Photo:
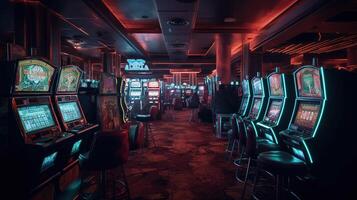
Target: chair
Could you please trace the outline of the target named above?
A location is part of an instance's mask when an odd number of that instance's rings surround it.
[[[108,171],[112,171],[120,167],[120,173],[122,177],[122,181],[116,177],[110,177],[112,180],[113,189],[112,194],[112,199],[116,199],[116,184],[119,183],[123,188],[123,192],[117,196],[120,198],[130,199],[130,193],[123,165],[127,162],[128,158],[129,151],[128,134],[127,130],[122,131],[114,130],[100,133],[96,135],[91,147],[90,151],[84,154],[80,154],[79,159],[80,169],[85,171],[86,170],[91,171],[100,172],[100,181],[97,192],[91,195],[99,196],[99,198],[106,198],[106,191],[107,175]]]

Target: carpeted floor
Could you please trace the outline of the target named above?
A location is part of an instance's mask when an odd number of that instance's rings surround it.
[[[224,200],[239,199],[242,184],[236,182],[234,175],[235,169],[232,162],[225,160],[224,153],[226,140],[216,138],[213,134],[212,124],[198,123],[192,123],[188,122],[190,112],[187,110],[182,111],[174,111],[175,119],[171,119],[170,116],[165,115],[162,120],[154,122],[152,127],[154,136],[157,144],[156,148],[151,145],[142,152],[138,151],[130,154],[128,162],[125,167],[128,178],[132,199],[137,200],[162,200],[166,199],[175,200]]]

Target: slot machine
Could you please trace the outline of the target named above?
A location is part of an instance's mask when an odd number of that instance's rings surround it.
[[[26,174],[18,180],[18,186],[23,183],[27,194],[31,196],[46,185],[53,185],[55,180],[59,175],[64,167],[60,159],[65,152],[74,144],[74,134],[62,131],[54,111],[51,96],[56,68],[44,60],[33,58],[27,58],[2,65],[1,82],[2,105],[8,106],[3,110],[1,120],[2,118],[1,129],[4,131],[8,138],[9,147],[12,151],[13,160],[20,160],[21,165],[11,166],[9,174],[14,174],[22,173]],[[12,162],[7,164],[13,164]]]
[[[160,99],[160,85],[158,81],[151,81],[149,82],[148,83],[148,93],[149,103],[153,105],[156,105],[161,106],[159,105]]]
[[[251,82],[253,95],[252,97],[252,101],[249,112],[246,117],[242,118],[246,127],[249,124],[251,124],[257,136],[258,136],[258,132],[256,128],[256,123],[262,120],[262,118],[264,114],[263,109],[264,111],[266,106],[267,100],[266,93],[266,78],[260,77],[260,73],[257,73],[257,76],[252,79]]]
[[[90,146],[92,137],[94,133],[98,130],[99,124],[94,124],[88,123],[81,106],[78,95],[78,91],[80,83],[81,78],[83,74],[82,70],[79,67],[72,65],[60,67],[57,83],[56,92],[54,97],[55,107],[56,113],[58,114],[58,118],[63,129],[68,132],[72,133],[76,135],[76,141],[73,145],[71,149],[70,155],[77,157],[80,151],[88,151]]]
[[[283,130],[287,128],[289,122],[289,118],[292,110],[294,98],[293,83],[292,77],[293,76],[278,72],[278,67],[276,71],[267,76],[267,83],[269,96],[266,110],[264,115],[263,120],[257,123],[257,128],[259,132],[260,144],[264,141],[264,143],[269,144],[279,144],[278,133]]]
[[[119,129],[121,128],[120,112],[119,111],[118,98],[117,79],[112,75],[108,73],[102,73],[100,82],[98,100],[97,99],[98,120],[100,123],[100,127],[101,131],[109,131]]]
[[[317,178],[320,187],[319,196],[323,194],[327,197],[332,198],[334,197],[343,198],[341,195],[355,194],[355,187],[351,184],[339,184],[347,179],[354,180],[357,176],[354,163],[357,161],[357,154],[355,150],[355,142],[357,138],[355,128],[355,115],[357,111],[356,103],[357,99],[356,94],[350,91],[356,91],[356,74],[349,72],[340,70],[326,69],[322,67],[318,68],[313,66],[304,66],[293,72],[296,97],[293,111],[290,120],[288,128],[280,132],[285,149],[294,156],[304,161],[310,170],[310,173]]]
[[[129,84],[129,95],[130,103],[133,104],[135,103],[135,101],[141,100],[142,92],[142,85],[140,81],[136,80],[131,80]]]
[[[244,79],[242,82],[242,89],[243,93],[241,102],[240,107],[238,111],[238,116],[243,117],[245,117],[246,116],[248,112],[248,108],[250,107],[251,103],[251,87],[248,79]]]

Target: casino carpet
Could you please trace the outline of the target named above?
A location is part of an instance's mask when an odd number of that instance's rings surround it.
[[[132,199],[137,200],[162,200],[166,199],[175,200],[226,200],[239,199],[243,184],[237,183],[234,177],[235,168],[232,162],[225,160],[224,150],[226,144],[226,140],[216,138],[213,134],[212,124],[202,123],[198,122],[194,123],[187,122],[191,111],[187,110],[181,111],[174,111],[175,119],[171,119],[166,113],[162,120],[153,122],[152,128],[154,137],[156,138],[157,147],[150,146],[142,151],[131,152],[128,163],[125,166],[129,184]]]

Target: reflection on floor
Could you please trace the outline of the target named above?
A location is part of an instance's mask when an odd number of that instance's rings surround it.
[[[186,110],[184,111],[175,111],[175,120],[169,120],[169,116],[164,116],[164,120],[153,122],[153,133],[158,147],[151,146],[143,152],[138,151],[130,155],[126,168],[132,199],[137,200],[145,199],[152,200],[166,199],[175,200],[224,200],[239,199],[242,186],[235,181],[234,174],[235,169],[233,163],[224,159],[225,140],[217,139],[213,134],[212,124],[196,123],[192,123],[188,122],[190,112]]]

